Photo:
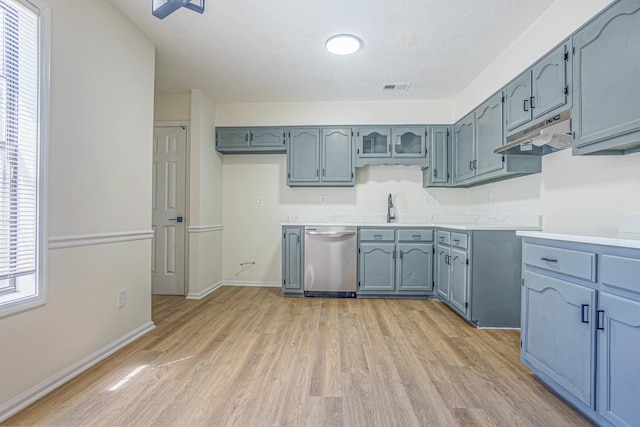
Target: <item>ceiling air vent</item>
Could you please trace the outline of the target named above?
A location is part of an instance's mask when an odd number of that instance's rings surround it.
[[[383,90],[386,91],[406,91],[410,88],[411,84],[412,83],[396,83],[394,84],[384,84],[383,86]]]

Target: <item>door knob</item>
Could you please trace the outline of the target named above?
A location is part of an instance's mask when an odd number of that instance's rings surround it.
[[[176,218],[172,218],[168,220],[171,221],[177,221],[178,223],[182,223],[183,221],[183,217],[181,216],[177,216]]]

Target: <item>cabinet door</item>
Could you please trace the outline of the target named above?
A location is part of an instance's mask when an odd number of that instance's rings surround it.
[[[601,416],[618,426],[640,426],[640,365],[637,358],[640,353],[640,302],[630,300],[603,292],[599,294],[598,315],[602,311],[598,333],[598,410]]]
[[[493,96],[475,110],[475,124],[476,156],[477,162],[475,166],[477,176],[496,171],[502,169],[504,165],[503,156],[493,153],[495,149],[501,147],[504,143],[504,135],[503,100],[502,91]]]
[[[506,128],[510,131],[530,121],[532,117],[532,112],[530,107],[531,95],[531,71],[527,71],[506,86],[505,103],[506,101]]]
[[[288,183],[300,183],[319,182],[320,178],[319,167],[320,163],[319,159],[320,153],[319,147],[320,139],[320,130],[317,128],[300,128],[298,129],[291,129],[289,143],[287,159],[288,161]]]
[[[398,253],[396,282],[398,291],[420,291],[429,292],[433,289],[432,270],[433,244],[419,244],[399,243],[397,246]]]
[[[392,147],[393,153],[393,157],[413,157],[424,158],[426,155],[426,128],[402,128],[398,127],[392,129],[393,141]]]
[[[394,291],[395,287],[394,278],[395,248],[395,244],[391,243],[360,243],[359,266],[359,291],[370,291],[388,293]]]
[[[283,291],[287,293],[295,293],[303,291],[302,278],[303,265],[302,246],[303,230],[299,227],[293,228],[285,228],[284,233],[283,252],[282,256],[283,260]]]
[[[358,141],[358,157],[370,158],[383,157],[381,158],[391,157],[391,149],[390,145],[391,141],[390,132],[390,128],[386,127],[374,127],[370,128],[360,128],[357,135]]]
[[[450,267],[449,263],[450,247],[437,245],[436,252],[437,259],[436,260],[436,282],[437,294],[442,300],[449,301],[450,274]]]
[[[637,80],[640,73],[640,2],[633,0],[624,0],[618,2],[599,17],[581,30],[573,37],[575,52],[573,65],[574,103],[573,123],[575,134],[575,146],[580,147],[640,130],[640,110],[637,103],[640,98],[640,85]],[[634,142],[640,138],[636,135]]]
[[[259,128],[250,130],[250,143],[252,147],[277,148],[284,147],[286,142],[284,129],[280,128]]]
[[[234,148],[249,147],[249,137],[250,133],[248,128],[226,128],[222,129],[216,129],[216,141],[217,147],[228,148]]]
[[[448,183],[449,179],[449,127],[431,127],[430,144],[430,180],[432,184],[442,183],[443,184]]]
[[[521,347],[521,357],[533,367],[550,378],[589,407],[594,407],[593,389],[594,385],[594,327],[592,323],[595,303],[595,290],[566,281],[542,275],[525,270],[523,274]]]
[[[454,181],[457,183],[471,178],[475,176],[474,161],[475,127],[474,114],[470,113],[459,121],[454,128],[454,142],[455,164],[455,170]]]
[[[567,96],[565,89],[567,87],[566,78],[566,68],[567,60],[564,58],[567,53],[567,45],[561,45],[542,59],[539,63],[534,66],[532,70],[532,83],[533,93],[530,106],[532,110],[534,118],[538,118],[549,112],[566,104],[567,102]]]
[[[353,158],[352,133],[350,128],[334,129],[326,128],[322,130],[322,164],[321,181],[326,182],[353,182],[355,170]]]
[[[467,265],[468,256],[467,252],[455,248],[451,248],[450,262],[451,266],[450,291],[450,296],[449,300],[451,305],[461,313],[466,316],[468,311],[468,263]]]

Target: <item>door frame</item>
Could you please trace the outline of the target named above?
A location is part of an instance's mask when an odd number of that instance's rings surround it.
[[[183,127],[186,131],[185,175],[185,211],[184,215],[186,218],[185,224],[184,253],[184,296],[186,297],[189,292],[189,246],[190,248],[189,226],[191,218],[190,211],[190,163],[191,149],[190,138],[191,134],[190,125],[190,121],[154,121],[153,127]]]

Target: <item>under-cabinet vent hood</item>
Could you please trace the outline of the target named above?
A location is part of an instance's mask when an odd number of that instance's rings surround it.
[[[508,137],[505,145],[494,150],[494,153],[506,155],[542,155],[570,147],[572,139],[571,132],[571,110],[567,109],[559,114],[527,128]]]

